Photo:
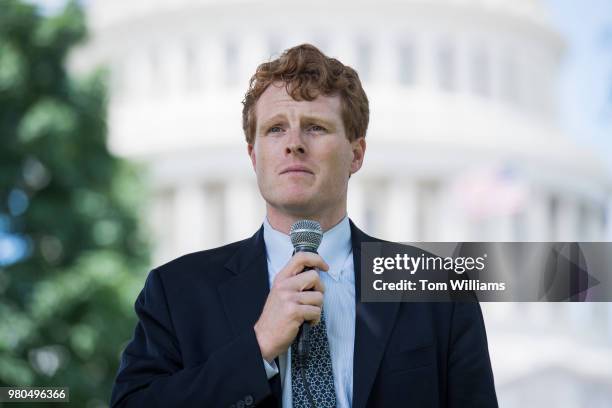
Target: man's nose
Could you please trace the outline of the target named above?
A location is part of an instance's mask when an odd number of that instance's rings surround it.
[[[286,148],[285,147],[286,154],[296,154],[303,155],[306,151],[306,147],[301,134],[301,129],[297,128],[293,128],[288,130],[287,135],[288,136]]]

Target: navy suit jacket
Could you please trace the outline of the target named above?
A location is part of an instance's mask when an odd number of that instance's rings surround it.
[[[151,271],[134,306],[139,319],[132,339],[123,352],[111,397],[111,407],[280,407],[282,399],[279,374],[268,381],[253,327],[262,310],[269,291],[266,253],[262,227],[251,238],[214,249],[185,255]],[[425,407],[488,408],[498,407],[482,314],[478,303],[360,303],[360,274],[361,242],[380,241],[363,233],[351,222],[352,243],[355,269],[356,311],[353,380],[353,408],[396,407],[418,408]]]

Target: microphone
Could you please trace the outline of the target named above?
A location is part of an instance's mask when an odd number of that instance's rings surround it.
[[[291,227],[289,233],[294,250],[293,254],[300,252],[308,252],[317,253],[318,248],[322,240],[323,234],[321,226],[317,221],[307,220],[301,220],[294,223]],[[305,359],[308,354],[308,346],[311,324],[305,321],[300,328],[298,334],[298,351]],[[312,268],[304,268],[303,272]]]

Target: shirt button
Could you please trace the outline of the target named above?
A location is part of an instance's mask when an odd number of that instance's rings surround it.
[[[248,395],[244,397],[244,402],[245,402],[247,406],[249,406],[253,404],[253,397],[250,395]]]

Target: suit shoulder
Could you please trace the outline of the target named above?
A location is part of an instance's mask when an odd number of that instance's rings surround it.
[[[188,253],[163,264],[155,268],[160,275],[165,275],[191,271],[214,270],[219,268],[223,268],[226,263],[236,252],[240,247],[249,240],[245,239],[215,248]]]
[[[372,236],[366,233],[355,225],[351,219],[350,222],[351,235],[353,242],[376,242],[383,243],[389,242]]]

